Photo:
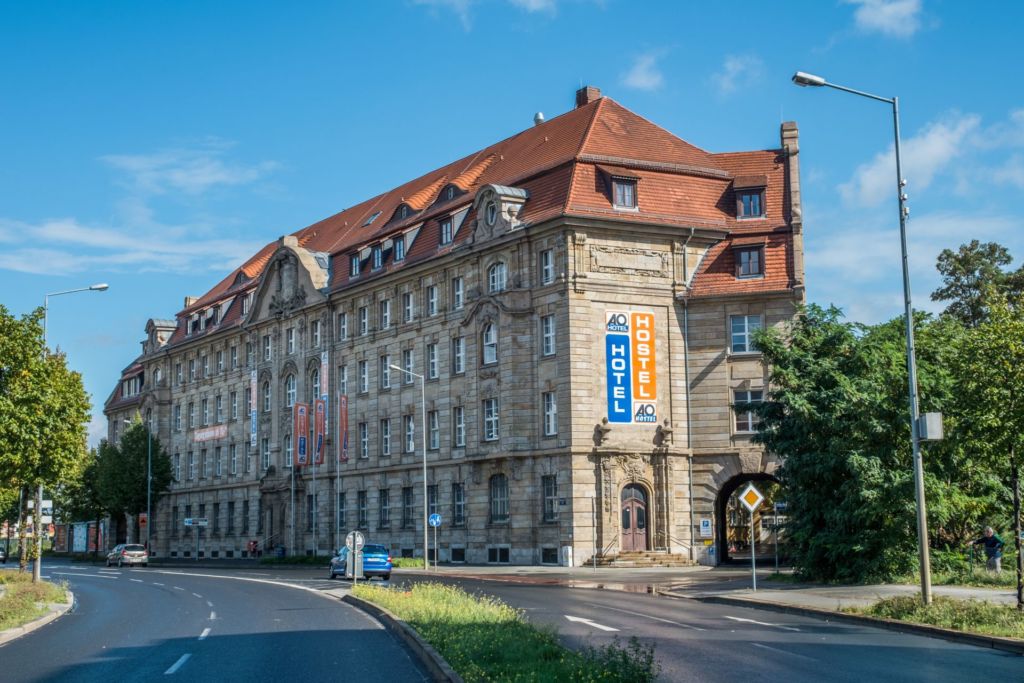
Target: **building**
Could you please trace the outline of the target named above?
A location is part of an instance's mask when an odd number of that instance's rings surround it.
[[[575,109],[436,170],[269,244],[201,297],[188,297],[174,321],[149,320],[142,355],[128,367],[106,405],[112,439],[127,414],[147,415],[172,458],[176,481],[154,510],[153,547],[159,555],[237,557],[279,546],[297,554],[327,553],[356,527],[397,555],[422,556],[424,534],[423,446],[426,450],[428,511],[442,514],[438,542],[441,561],[578,564],[640,549],[714,564],[725,552],[725,500],[742,482],[771,476],[778,460],[750,441],[757,424],[731,405],[761,399],[767,373],[749,337],[755,329],[789,321],[804,298],[797,128],[782,123],[778,149],[717,154],[698,149],[587,87],[577,92]],[[328,397],[325,464],[293,473],[293,404]],[[199,540],[182,524],[194,516],[211,520]],[[339,429],[341,396],[347,402],[347,425]],[[347,459],[339,464],[342,441],[347,441]]]

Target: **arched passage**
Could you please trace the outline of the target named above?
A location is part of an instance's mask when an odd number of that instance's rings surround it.
[[[774,476],[764,473],[740,474],[727,481],[719,491],[715,506],[716,530],[716,550],[720,563],[739,562],[749,562],[751,550],[749,541],[750,529],[750,514],[738,499],[749,483],[753,483],[765,499],[754,515],[755,552],[760,560],[773,556],[775,547],[770,543],[774,503],[779,500],[781,493],[779,482]]]

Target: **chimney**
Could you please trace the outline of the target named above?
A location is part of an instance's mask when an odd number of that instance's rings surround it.
[[[579,108],[597,100],[601,98],[601,92],[599,88],[592,86],[586,86],[576,91],[576,108]]]
[[[199,300],[199,297],[191,296],[185,296],[184,299],[184,308],[188,308],[194,304]]]

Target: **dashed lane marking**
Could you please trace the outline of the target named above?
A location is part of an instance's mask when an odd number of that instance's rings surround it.
[[[192,595],[200,599],[202,599],[203,596],[197,593],[193,592]]]
[[[211,611],[210,613],[209,620],[211,620],[211,621],[216,619],[216,613],[215,611]]]
[[[185,589],[181,587],[177,586],[173,586],[174,589],[177,590],[184,591]]]
[[[683,623],[641,613],[592,603],[587,604],[601,609],[614,611],[637,616],[690,629],[698,631],[705,631],[706,629]]]
[[[144,583],[143,582],[143,580],[132,578],[128,579],[132,582]]]
[[[812,657],[802,655],[766,645],[758,643],[750,643],[755,647],[774,652],[809,661],[817,662],[818,660]]]
[[[165,586],[165,584],[157,582],[153,582],[153,585],[157,586],[161,586],[161,587]]]
[[[91,574],[68,572],[54,572],[54,574],[61,576],[77,576],[93,578],[101,578],[113,580],[116,580],[120,577],[116,576],[110,576],[99,574]]]
[[[211,630],[212,629],[208,627],[203,630],[198,639],[199,640],[201,641],[205,639],[209,634]]]
[[[792,631],[799,632],[800,628],[786,626],[784,625],[758,621],[750,619],[730,616],[726,616],[724,618],[739,622],[749,623]]]
[[[213,607],[213,603],[211,601],[207,600],[206,602],[207,606],[212,608]]]
[[[163,673],[166,675],[170,675],[176,673],[187,660],[191,657],[191,653],[185,653],[170,667]]]

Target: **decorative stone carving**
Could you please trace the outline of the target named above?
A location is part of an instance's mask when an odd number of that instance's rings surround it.
[[[591,270],[595,272],[628,275],[642,275],[667,277],[669,272],[669,262],[670,256],[668,252],[645,249],[602,246],[595,245],[591,247]]]
[[[601,422],[595,426],[595,434],[599,445],[602,445],[606,443],[609,434],[612,429],[610,425],[607,417],[603,417]]]
[[[670,446],[673,442],[673,430],[669,419],[665,418],[663,424],[658,426],[655,439],[657,445],[662,446]]]
[[[646,470],[646,462],[644,458],[638,454],[633,454],[616,456],[616,461],[619,467],[625,473],[625,478],[631,482],[635,482],[643,478]]]

